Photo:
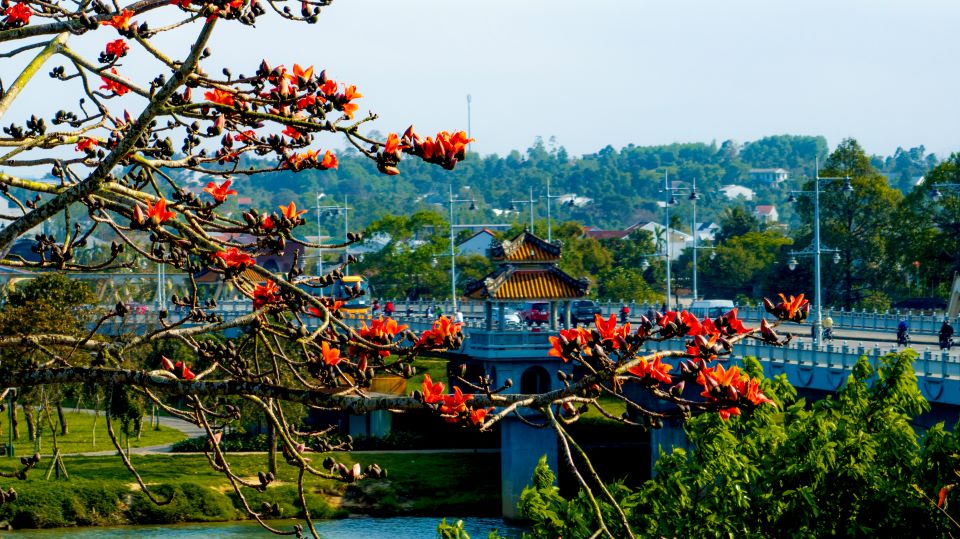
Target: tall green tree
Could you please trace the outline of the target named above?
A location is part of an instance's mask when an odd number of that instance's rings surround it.
[[[854,193],[845,193],[841,188],[843,180],[821,181],[820,210],[822,245],[840,250],[841,259],[835,270],[829,267],[829,258],[823,257],[825,271],[836,271],[834,298],[825,298],[825,302],[839,304],[848,309],[858,305],[867,291],[883,289],[892,283],[889,266],[888,239],[898,224],[897,209],[903,194],[890,186],[886,178],[873,167],[870,160],[855,139],[845,139],[829,156],[820,172],[821,177],[850,178]],[[812,238],[814,212],[812,195],[803,195],[797,208],[804,226],[796,242],[798,246],[807,246]],[[814,184],[812,180],[805,184],[805,191],[813,191]]]

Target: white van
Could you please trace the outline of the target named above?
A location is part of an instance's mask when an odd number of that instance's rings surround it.
[[[725,314],[735,307],[733,301],[729,300],[697,300],[692,303],[688,311],[701,319],[706,318],[713,319]]]

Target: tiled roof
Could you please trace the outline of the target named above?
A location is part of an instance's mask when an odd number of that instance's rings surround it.
[[[511,240],[495,243],[491,248],[491,257],[494,261],[514,263],[530,263],[554,262],[560,259],[560,245],[549,243],[525,230],[519,235]]]
[[[510,300],[546,300],[579,298],[587,295],[588,281],[574,279],[554,266],[527,268],[505,265],[483,280],[470,283],[467,287],[465,296],[475,299]]]

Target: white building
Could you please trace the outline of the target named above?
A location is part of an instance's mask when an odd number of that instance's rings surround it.
[[[719,191],[728,199],[733,200],[741,197],[745,200],[752,200],[756,193],[751,189],[740,185],[732,184],[730,185],[722,186]]]
[[[789,174],[784,168],[757,168],[755,169],[750,169],[749,174],[750,181],[761,182],[776,184],[785,181],[789,178]]]
[[[779,217],[776,207],[771,205],[757,205],[754,211],[754,216],[763,224],[771,224],[777,222]]]

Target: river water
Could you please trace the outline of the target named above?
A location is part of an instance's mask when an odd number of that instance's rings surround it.
[[[279,537],[264,530],[255,522],[231,522],[225,523],[83,528],[60,528],[40,530],[27,530],[3,533],[4,538],[51,539],[55,538],[78,539],[230,539]],[[318,521],[315,526],[323,539],[431,539],[436,537],[436,528],[441,518],[429,517],[401,517],[385,518],[357,517],[337,520]],[[498,529],[503,537],[520,537],[520,530],[506,525],[502,520],[493,518],[463,518],[465,528],[472,539],[485,539],[491,530]],[[285,523],[282,529],[290,531],[292,524]],[[276,527],[280,528],[280,523],[271,523]],[[447,518],[448,523],[458,520]]]

